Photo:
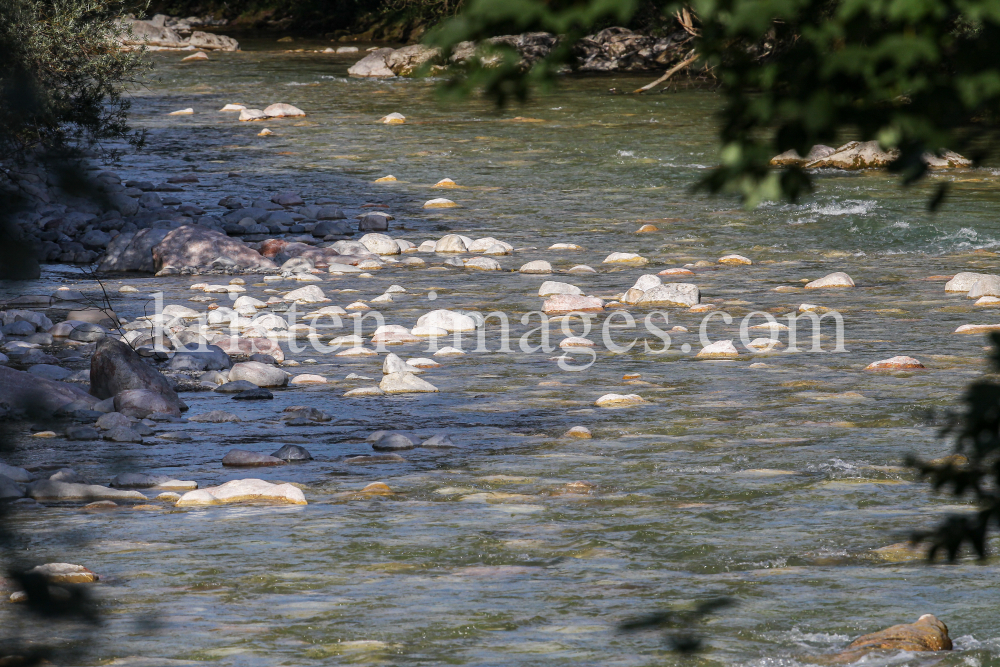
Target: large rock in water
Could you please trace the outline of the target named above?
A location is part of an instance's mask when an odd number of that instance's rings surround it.
[[[348,75],[358,77],[393,77],[397,75],[390,69],[386,61],[390,57],[394,50],[390,48],[381,48],[371,52],[348,69]]]
[[[852,642],[847,649],[835,658],[835,662],[854,662],[869,652],[876,650],[885,650],[915,652],[952,650],[953,646],[946,625],[931,614],[924,614],[915,623],[897,625],[860,637]]]
[[[878,141],[859,142],[853,141],[837,148],[835,152],[827,156],[805,164],[805,168],[834,168],[848,170],[852,170],[876,168],[884,168],[898,158],[899,150],[883,151]]]
[[[430,47],[420,44],[415,44],[392,51],[385,59],[386,66],[395,74],[401,76],[410,76],[423,65],[440,57],[440,49]]]
[[[185,46],[183,39],[172,29],[155,25],[152,22],[134,19],[124,19],[123,26],[131,32],[120,39],[124,45],[144,45],[177,48],[181,48]]]
[[[203,227],[186,225],[170,231],[161,242],[152,248],[155,270],[159,271],[165,267],[174,267],[179,269],[187,266],[202,267],[210,265],[214,260],[220,257],[233,262],[241,268],[277,268],[277,265],[240,241]]]
[[[110,242],[104,256],[96,269],[100,272],[139,272],[154,273],[155,267],[152,252],[152,248],[163,240],[168,234],[170,230],[146,228],[135,232],[128,232],[120,234]]]
[[[52,413],[68,404],[80,401],[87,407],[92,407],[98,400],[78,387],[71,384],[46,379],[30,373],[0,366],[0,404],[6,404],[10,409],[31,412],[36,410],[46,413]]]
[[[138,354],[123,342],[110,337],[106,337],[99,340],[91,360],[90,378],[91,382],[90,393],[100,399],[111,398],[122,392],[133,390],[148,390],[160,395],[175,408],[171,413],[179,414],[182,404],[167,378],[140,358]]]
[[[211,487],[186,493],[176,502],[177,506],[206,505],[252,501],[265,501],[303,505],[307,504],[303,492],[291,484],[274,484],[258,479],[244,479],[231,481],[216,487]]]
[[[184,404],[178,400],[172,400],[168,397],[153,390],[145,389],[129,389],[115,395],[114,400],[115,410],[127,416],[141,419],[155,413],[164,413],[179,417]]]
[[[239,46],[238,41],[230,37],[201,31],[193,31],[187,43],[199,49],[208,49],[224,51],[239,51]]]
[[[804,158],[794,149],[787,151],[776,156],[770,160],[770,165],[779,167],[790,166],[801,166],[828,157],[837,151],[837,149],[824,145],[814,145]]]

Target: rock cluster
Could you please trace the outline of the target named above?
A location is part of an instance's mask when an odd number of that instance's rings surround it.
[[[899,151],[895,149],[884,151],[878,141],[859,142],[852,141],[837,148],[820,145],[813,146],[805,158],[792,149],[772,158],[770,162],[772,166],[796,166],[808,169],[827,168],[847,170],[876,169],[886,168],[899,157]],[[951,151],[944,151],[941,155],[925,154],[923,159],[931,169],[971,167],[971,161]]]
[[[448,62],[443,62],[439,49],[417,44],[398,49],[382,48],[371,51],[349,69],[349,75],[359,77],[379,77],[410,76],[429,63],[433,72],[439,71],[450,63],[463,63],[477,56],[485,67],[497,67],[504,61],[503,49],[513,50],[519,58],[518,65],[524,69],[548,55],[560,40],[551,33],[537,32],[493,37],[481,45],[468,41],[456,45]],[[575,65],[582,71],[641,71],[665,69],[679,61],[689,50],[690,34],[681,32],[662,38],[643,35],[621,27],[611,27],[583,38],[574,45]]]
[[[122,47],[144,46],[152,50],[191,50],[196,49],[226,51],[239,51],[239,43],[234,39],[223,35],[195,30],[193,28],[221,24],[210,19],[191,17],[184,19],[173,18],[158,14],[149,20],[127,19],[122,23],[127,32],[121,38]]]

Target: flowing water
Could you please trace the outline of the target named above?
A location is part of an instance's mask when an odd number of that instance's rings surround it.
[[[649,77],[568,78],[554,91],[499,113],[485,101],[438,104],[433,82],[348,80],[345,69],[358,57],[280,52],[271,44],[247,42],[242,53],[213,55],[209,63],[180,64],[178,54],[155,54],[157,81],[136,95],[134,123],[149,130],[149,149],[123,158],[118,174],[144,180],[194,171],[199,178],[181,197],[211,211],[224,194],[263,196],[286,189],[339,202],[351,217],[365,204],[385,204],[396,219],[391,235],[418,242],[450,232],[499,238],[519,248],[497,274],[440,267],[444,256],[423,255],[429,268],[386,268],[367,278],[325,276],[320,286],[336,306],[373,298],[395,283],[408,293],[380,309],[387,323],[409,326],[434,307],[506,312],[516,339],[538,323],[522,325],[519,317],[538,308],[540,276],[508,272],[533,259],[548,259],[558,271],[586,263],[598,273],[551,275],[606,299],[629,288],[638,276],[735,252],[753,258],[754,265],[701,267],[690,280],[734,319],[728,326],[717,315],[704,329],[711,340],[738,338],[739,321],[751,310],[786,314],[807,301],[842,313],[846,352],[833,352],[835,332],[825,323],[823,349],[727,361],[695,360],[703,314],[668,308],[670,325],[684,325],[667,350],[640,326],[647,309],[632,308],[640,327],[608,329],[617,342],[641,339],[630,352],[615,354],[598,345],[594,365],[577,373],[559,368],[556,352],[501,353],[497,326],[487,328],[486,350],[450,358],[423,374],[441,393],[344,400],[344,391],[378,381],[382,357],[351,360],[308,349],[286,355],[336,383],[275,391],[274,401],[243,403],[212,392],[183,394],[193,414],[223,408],[244,418],[242,424],[178,424],[158,428],[189,434],[191,443],[149,437],[143,446],[23,439],[9,462],[24,465],[63,463],[98,482],[123,469],[165,473],[206,486],[243,476],[300,483],[310,504],[302,507],[243,506],[88,513],[68,506],[20,514],[18,521],[38,559],[81,563],[109,578],[96,586],[109,611],[95,648],[95,661],[133,656],[245,666],[330,664],[641,665],[677,662],[657,633],[621,635],[616,625],[639,614],[726,595],[739,602],[703,624],[708,649],[697,660],[723,664],[790,665],[838,650],[859,634],[933,613],[950,625],[958,651],[945,657],[889,656],[870,662],[975,666],[1000,663],[996,565],[927,566],[891,546],[957,508],[899,466],[907,452],[933,458],[949,452],[926,413],[956,406],[964,386],[984,370],[983,337],[952,334],[962,324],[999,322],[1000,314],[945,292],[939,275],[996,270],[1000,223],[995,214],[1000,178],[988,169],[935,175],[927,185],[905,190],[887,173],[823,174],[810,200],[744,211],[732,200],[691,193],[691,186],[715,160],[713,117],[721,98],[705,90],[638,96],[608,95],[608,88],[635,89]],[[372,452],[364,437],[380,427],[426,436],[447,431],[461,449],[408,451],[403,464],[349,465],[342,457]],[[306,445],[316,461],[250,471],[223,469],[219,460],[232,446],[269,453],[286,442]],[[193,277],[110,280],[136,286],[141,294],[117,300],[119,314],[141,316],[146,294],[162,290],[168,302],[187,304]],[[259,108],[279,100],[305,109],[307,117],[247,124],[216,110],[235,101]],[[335,416],[327,425],[285,426],[280,411],[293,404],[320,407]],[[836,271],[849,272],[855,290],[775,292]],[[864,372],[866,364],[899,354],[916,356],[928,370],[893,374]],[[91,288],[67,267],[50,267],[39,284],[4,288],[45,293],[57,284]],[[593,401],[610,392],[641,394],[650,404],[624,409],[596,408]],[[952,180],[954,195],[936,216],[924,212],[935,181]],[[651,261],[645,269],[600,265],[611,251],[640,253]],[[373,497],[356,493],[373,480],[386,482],[395,493]],[[461,207],[429,212],[420,205],[440,195]],[[591,428],[592,440],[561,437],[574,424]],[[268,287],[249,279],[246,293],[266,300]],[[393,349],[406,358],[430,355],[419,345]],[[408,117],[402,126],[376,122],[394,110]],[[444,176],[459,182],[459,190],[430,189]],[[578,243],[582,251],[545,250],[556,242]],[[648,221],[660,231],[635,234]],[[189,106],[191,116],[165,115]],[[390,173],[397,183],[373,184]],[[344,380],[352,372],[374,380]]]

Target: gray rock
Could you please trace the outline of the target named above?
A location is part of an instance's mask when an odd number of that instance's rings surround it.
[[[71,483],[49,480],[39,480],[27,486],[26,495],[36,500],[61,501],[125,500],[142,502],[148,500],[144,495],[136,491],[118,490],[96,485]]]
[[[313,237],[322,238],[329,235],[338,236],[348,236],[354,233],[349,223],[342,221],[327,221],[318,222],[314,227],[312,231]]]
[[[34,480],[36,478],[32,474],[23,468],[13,466],[0,462],[0,474],[17,482],[26,483]]]
[[[222,463],[225,466],[238,467],[258,467],[265,466],[284,465],[285,461],[279,458],[245,450],[233,449],[224,456]]]
[[[99,399],[105,399],[129,390],[148,390],[163,397],[162,405],[158,404],[148,412],[166,412],[179,416],[182,403],[168,380],[160,373],[140,358],[138,354],[127,345],[110,337],[99,339],[91,360],[91,393]]]
[[[99,230],[94,229],[87,232],[80,237],[79,241],[86,249],[93,250],[104,249],[113,238],[107,233]]]
[[[74,373],[70,370],[53,365],[47,364],[34,364],[28,370],[29,373],[43,377],[50,380],[54,380],[58,381],[63,380]]]
[[[700,290],[696,285],[687,283],[665,283],[645,291],[639,301],[639,305],[648,305],[653,306],[658,305],[690,307],[700,303]]]
[[[33,323],[23,320],[19,320],[4,325],[0,328],[0,332],[6,335],[19,336],[28,336],[34,334],[36,331],[36,327]]]
[[[133,422],[129,417],[119,412],[109,412],[98,419],[95,424],[96,427],[103,430],[109,430],[118,427],[123,427],[130,428]]]
[[[191,35],[188,40],[188,45],[192,46],[198,49],[207,49],[223,51],[239,51],[239,46],[238,41],[228,36],[200,31],[192,31]]]
[[[133,216],[139,211],[139,203],[134,199],[121,192],[108,194],[108,200],[112,208],[127,217]]]
[[[328,422],[332,420],[332,416],[316,408],[304,407],[297,407],[293,409],[289,408],[285,410],[289,417],[295,419],[306,419],[310,421],[321,422]]]
[[[66,439],[72,441],[90,441],[100,439],[100,434],[98,430],[92,427],[88,426],[77,425],[68,427],[65,432]]]
[[[124,232],[115,237],[109,244],[104,256],[98,266],[98,272],[134,272],[155,273],[155,268],[152,253],[152,247],[158,244],[166,237],[170,230],[162,229],[147,228],[134,232]]]
[[[372,444],[373,449],[377,451],[394,451],[414,449],[417,445],[408,437],[398,433],[391,433],[384,436]]]
[[[164,207],[162,200],[155,192],[145,192],[138,198],[138,202],[141,207],[149,209],[158,209]]]
[[[209,412],[189,417],[189,421],[200,423],[220,423],[241,422],[242,420],[239,416],[222,410],[214,410]]]
[[[274,263],[240,241],[201,226],[184,225],[169,232],[165,238],[151,250],[157,272],[166,267],[206,266],[220,257],[235,263],[237,267],[258,269],[277,268]]]
[[[208,345],[200,349],[188,349],[182,348],[176,352],[168,364],[168,368],[175,371],[204,371],[230,369],[231,361],[228,355],[218,346]]]
[[[453,442],[447,434],[437,434],[422,442],[420,446],[426,448],[458,448],[459,446]]]
[[[82,401],[84,405],[91,406],[98,401],[78,387],[66,383],[54,381],[22,371],[17,371],[5,366],[0,366],[0,404],[5,403],[9,409],[17,411],[38,410],[43,412],[52,413],[73,402]]]
[[[273,394],[265,388],[259,387],[255,387],[252,389],[246,390],[232,396],[232,400],[270,400],[274,398]]]
[[[343,461],[348,464],[361,464],[384,463],[396,463],[405,462],[405,459],[397,454],[388,453],[386,454],[362,455],[346,457]]]
[[[393,49],[389,48],[381,48],[370,52],[362,59],[348,69],[349,76],[362,77],[396,77],[395,73],[387,66],[387,58],[393,53]]]
[[[228,382],[228,370],[223,371],[209,371],[201,375],[199,378],[202,382],[210,382],[220,386]]]
[[[166,396],[150,390],[140,389],[122,391],[114,397],[115,410],[128,416],[142,419],[153,413],[167,413],[179,416],[181,411],[187,407],[179,398],[176,403],[169,400]]]
[[[389,227],[388,223],[389,219],[386,215],[375,213],[370,213],[363,216],[359,219],[359,231],[366,232],[383,232],[388,231]]]
[[[144,473],[120,473],[111,479],[110,486],[118,488],[151,488],[163,484],[172,480],[169,476],[163,475],[155,475]]]
[[[105,399],[98,402],[93,405],[92,408],[97,411],[107,413],[114,412],[114,397],[110,397],[112,398]]]
[[[83,477],[74,470],[70,468],[63,468],[47,477],[51,481],[67,483],[84,484],[90,483]]]
[[[321,221],[338,220],[343,220],[348,218],[340,208],[333,206],[324,206],[318,210],[315,216],[316,219]]]
[[[9,501],[19,499],[25,496],[25,490],[14,480],[0,474],[0,501]]]
[[[214,390],[215,391],[221,393],[232,393],[236,394],[247,391],[258,389],[258,386],[251,382],[244,380],[239,380],[237,381],[231,381],[221,385]]]
[[[282,387],[288,385],[288,374],[276,367],[253,361],[235,363],[230,371],[230,381],[244,380],[250,382],[259,387]]]
[[[116,442],[129,442],[142,443],[142,436],[130,427],[115,427],[104,433],[104,439]]]
[[[300,206],[304,204],[304,202],[300,194],[295,192],[284,192],[276,194],[271,197],[272,202],[284,207],[295,206]]]
[[[301,460],[313,460],[312,455],[303,447],[296,445],[286,444],[270,456],[286,461]]]

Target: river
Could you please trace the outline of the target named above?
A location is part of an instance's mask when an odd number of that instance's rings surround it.
[[[180,196],[213,212],[225,194],[267,195],[286,190],[338,202],[351,217],[377,203],[396,217],[391,235],[418,243],[450,233],[497,237],[519,249],[499,260],[508,271],[539,258],[559,269],[587,263],[598,273],[551,275],[606,299],[629,288],[639,275],[704,260],[714,263],[687,279],[734,319],[729,326],[717,316],[705,326],[711,340],[738,338],[739,320],[753,310],[782,315],[810,302],[842,314],[845,352],[836,352],[829,327],[820,350],[714,362],[695,359],[703,314],[669,308],[670,325],[684,325],[666,353],[597,351],[594,364],[577,373],[559,368],[555,352],[504,354],[492,332],[485,351],[445,359],[424,375],[441,393],[344,400],[351,372],[378,379],[382,357],[348,360],[307,350],[286,355],[336,384],[276,391],[273,402],[238,403],[212,392],[182,394],[195,413],[221,408],[243,417],[243,424],[170,424],[191,442],[149,438],[146,445],[22,440],[8,462],[23,465],[63,463],[101,484],[120,469],[161,472],[207,485],[244,476],[301,483],[309,504],[302,507],[247,506],[96,512],[66,506],[17,515],[36,558],[85,564],[108,579],[96,587],[109,612],[91,660],[144,656],[166,666],[168,659],[238,666],[337,664],[436,665],[646,665],[678,662],[657,633],[621,634],[616,625],[639,614],[729,595],[739,603],[704,622],[703,664],[787,666],[842,649],[855,636],[933,612],[948,624],[958,651],[936,662],[947,665],[997,665],[1000,648],[995,612],[997,565],[934,566],[881,551],[957,507],[899,466],[907,452],[933,458],[950,452],[926,413],[957,407],[964,387],[985,370],[983,337],[952,334],[962,324],[1000,322],[1000,314],[944,292],[942,275],[997,268],[999,175],[989,168],[934,175],[927,184],[906,189],[886,173],[822,174],[807,201],[743,210],[734,199],[693,193],[691,187],[715,161],[713,115],[722,101],[716,93],[698,90],[639,96],[607,94],[639,87],[650,76],[568,77],[554,90],[498,113],[486,100],[439,103],[433,81],[351,80],[345,70],[361,56],[282,52],[274,42],[246,41],[243,52],[212,54],[209,62],[181,63],[178,53],[154,53],[154,80],[135,94],[133,123],[148,130],[148,149],[122,157],[117,173],[142,180],[193,172],[201,179]],[[401,284],[408,294],[382,309],[387,322],[407,325],[434,307],[508,312],[518,336],[531,328],[516,321],[540,306],[538,275],[431,269],[386,268],[370,278],[325,276],[320,286],[341,307]],[[381,427],[419,434],[449,433],[460,449],[407,451],[403,464],[346,465],[342,456],[372,452],[364,438]],[[305,445],[316,461],[247,472],[221,468],[220,459],[232,446],[267,453],[289,442]],[[131,277],[108,282],[138,286],[141,295],[116,300],[117,312],[134,319],[154,290],[185,306],[194,277]],[[217,110],[229,102],[260,108],[277,101],[296,105],[307,117],[248,124]],[[316,406],[334,415],[331,423],[286,427],[278,418],[291,405]],[[854,290],[773,291],[837,271],[850,273]],[[918,358],[928,370],[902,373],[865,372],[872,361],[903,354]],[[86,285],[70,267],[53,266],[28,291]],[[597,409],[593,401],[610,392],[641,394],[650,404],[628,409]],[[924,209],[935,182],[953,180],[953,195],[935,216]],[[600,264],[613,251],[640,253],[651,262],[643,269]],[[391,496],[361,496],[356,492],[374,480],[390,485]],[[750,257],[752,267],[714,264],[729,252]],[[458,208],[426,211],[424,200],[451,197]],[[592,440],[561,437],[574,424],[590,428]],[[921,658],[871,658],[871,664],[919,664]],[[391,111],[407,116],[402,126],[376,122]],[[429,187],[446,176],[463,186],[449,191]],[[247,294],[266,299],[265,286],[248,279]],[[558,242],[582,245],[581,251],[546,250]],[[614,326],[619,342],[643,336]],[[298,42],[294,48],[323,48],[329,44]],[[193,116],[165,115],[190,106]],[[409,345],[404,356],[429,356]],[[647,222],[660,231],[635,234]],[[391,173],[396,183],[372,183]]]

